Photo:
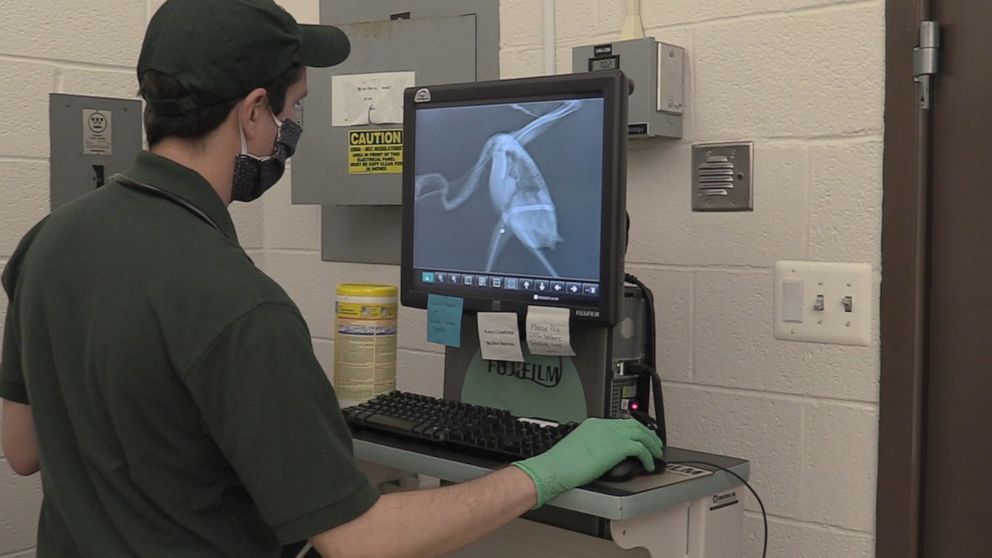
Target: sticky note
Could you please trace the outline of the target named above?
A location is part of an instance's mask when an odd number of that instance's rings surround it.
[[[479,312],[478,317],[478,325],[481,354],[483,359],[520,362],[524,362],[520,341],[520,335],[516,314],[503,312]]]
[[[558,308],[538,306],[529,306],[526,321],[526,335],[528,348],[531,353],[537,355],[572,356],[576,354],[571,346],[569,323],[569,310],[565,308]]]
[[[454,347],[460,347],[461,333],[461,322],[463,307],[463,298],[430,294],[428,300],[427,341]]]

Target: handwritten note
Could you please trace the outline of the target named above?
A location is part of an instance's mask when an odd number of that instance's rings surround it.
[[[520,362],[524,362],[520,341],[520,336],[516,313],[479,312],[478,317],[478,325],[480,346],[483,359]]]
[[[452,297],[430,294],[428,300],[427,333],[427,338],[429,342],[437,343],[453,347],[460,347],[461,335],[461,322],[463,307],[463,299],[456,297]]]
[[[557,308],[537,306],[529,306],[526,321],[526,331],[528,348],[531,353],[537,355],[570,356],[576,355],[570,344],[569,313],[568,308]]]
[[[415,72],[391,72],[383,73],[340,75],[332,76],[332,126],[348,126],[395,123],[403,123],[403,97],[404,89],[415,85]]]

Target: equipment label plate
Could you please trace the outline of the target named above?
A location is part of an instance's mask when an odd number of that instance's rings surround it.
[[[87,109],[82,109],[83,125],[83,155],[112,155],[112,111]]]

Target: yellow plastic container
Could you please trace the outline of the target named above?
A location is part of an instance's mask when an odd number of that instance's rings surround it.
[[[361,403],[376,396],[394,390],[396,373],[397,299],[397,287],[389,285],[361,284],[339,284],[337,290],[334,359],[334,389],[342,407]]]

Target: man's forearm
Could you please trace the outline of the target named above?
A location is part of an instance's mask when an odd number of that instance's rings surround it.
[[[3,413],[2,430],[2,445],[8,464],[17,474],[25,476],[36,473],[39,469],[39,459],[38,446],[30,406],[7,400],[2,400]]]
[[[446,555],[485,536],[533,507],[536,502],[536,491],[531,477],[516,467],[509,467],[468,483],[436,489],[386,494],[366,513],[350,522],[311,538],[314,547],[326,558],[362,558],[366,557],[421,558]]]

